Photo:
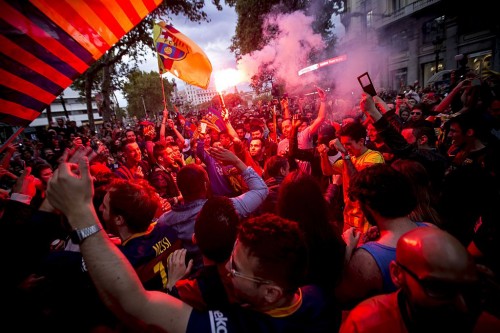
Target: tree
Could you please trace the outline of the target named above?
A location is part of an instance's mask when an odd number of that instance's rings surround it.
[[[269,14],[283,13],[284,14],[291,13],[299,10],[304,11],[306,15],[312,16],[315,18],[312,25],[313,32],[321,34],[326,46],[325,50],[312,51],[309,55],[310,62],[314,63],[322,60],[321,57],[329,56],[333,55],[333,50],[336,40],[335,36],[332,33],[333,24],[331,19],[333,15],[344,11],[344,1],[340,0],[327,0],[321,1],[299,0],[227,0],[226,3],[235,8],[238,18],[235,34],[232,38],[232,43],[229,49],[235,53],[236,58],[240,59],[242,56],[261,49],[280,33],[278,27],[274,26],[269,26],[265,32],[263,26],[265,17]],[[264,64],[259,69],[259,71],[252,76],[250,85],[255,92],[259,94],[269,91],[273,85],[283,83],[275,81],[275,73]]]
[[[81,95],[85,97],[87,102],[87,112],[89,116],[89,123],[92,131],[94,128],[94,124],[92,110],[92,91],[100,91],[103,96],[103,103],[102,108],[104,120],[110,120],[112,112],[110,105],[110,93],[121,88],[124,82],[123,79],[131,72],[137,69],[137,64],[141,62],[148,50],[154,50],[152,35],[152,27],[154,21],[172,15],[184,15],[189,20],[194,22],[209,21],[206,13],[202,10],[205,5],[205,0],[169,0],[163,2],[138,25],[122,38],[84,73],[73,83],[73,88],[80,91]],[[211,0],[212,4],[216,6],[218,10],[222,10],[219,0]],[[126,62],[122,61],[126,55],[130,60]]]
[[[145,117],[147,111],[149,118],[157,117],[157,115],[161,114],[164,107],[163,95],[161,82],[159,77],[159,73],[152,71],[148,73],[137,70],[130,73],[127,77],[127,81],[123,86],[123,92],[128,104],[128,112],[131,117],[135,116],[139,119]],[[165,90],[165,97],[168,109],[173,111],[173,107],[170,101],[170,98],[173,92],[174,79],[171,81],[163,78],[163,83]]]
[[[268,31],[265,35],[263,29],[263,24],[265,16],[271,12],[290,13],[300,10],[304,11],[306,14],[314,16],[313,29],[315,33],[320,33],[327,42],[334,43],[335,40],[331,38],[331,30],[333,26],[331,19],[333,15],[342,12],[344,7],[344,1],[340,0],[324,0],[318,5],[312,6],[313,1],[307,0],[225,0],[228,5],[235,8],[238,18],[235,34],[232,38],[232,43],[229,49],[235,53],[237,59],[244,55],[263,48],[268,42],[265,36],[273,37],[273,31]]]
[[[243,103],[243,101],[240,95],[238,94],[232,93],[228,93],[230,94],[223,95],[224,101],[225,104],[227,108],[233,108]],[[218,95],[215,95],[210,102],[210,105],[212,105],[218,108],[222,108],[221,107],[220,99]]]

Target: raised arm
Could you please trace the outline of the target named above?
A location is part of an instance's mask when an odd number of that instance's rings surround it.
[[[267,196],[269,191],[267,186],[263,179],[258,175],[252,167],[249,167],[233,153],[226,149],[213,147],[209,149],[209,154],[223,163],[233,165],[241,172],[243,179],[250,190],[237,197],[231,198],[236,210],[241,217],[247,217],[260,206]]]
[[[285,98],[282,98],[280,102],[283,112],[283,119],[291,119],[291,114],[290,114],[288,98],[284,97]]]
[[[10,165],[10,161],[14,153],[17,149],[17,147],[13,144],[11,144],[5,148],[5,153],[1,160],[0,161],[0,167],[2,167],[6,169],[8,169]]]
[[[78,230],[91,227],[95,227],[97,231],[91,234],[81,242],[80,249],[93,282],[102,300],[117,316],[120,320],[134,328],[160,327],[165,331],[178,333],[185,332],[192,309],[191,307],[163,292],[146,291],[130,263],[117,247],[112,242],[104,231],[98,219],[92,202],[93,192],[93,187],[87,159],[83,158],[77,165],[64,162],[60,164],[49,183],[48,192],[48,198],[53,206],[65,214],[71,227]]]
[[[311,131],[311,135],[316,134],[316,133],[321,125],[325,118],[326,112],[326,93],[321,88],[317,87],[316,87],[320,101],[320,105],[317,118],[316,118],[310,126]]]
[[[227,109],[223,109],[221,112],[221,114],[229,135],[234,139],[238,139],[238,136],[229,119],[229,113]]]
[[[185,148],[185,139],[183,135],[178,131],[173,120],[172,119],[168,119],[167,122],[168,122],[168,126],[172,129],[179,140],[181,143],[182,141],[182,146],[180,146],[180,150],[181,149]]]
[[[453,100],[458,93],[460,93],[464,85],[470,83],[470,79],[466,79],[461,81],[454,87],[454,88],[439,104],[434,107],[433,111],[437,113],[449,113],[449,108]]]
[[[299,159],[297,160],[312,162],[314,158],[314,148],[308,149],[298,149],[298,140],[297,136],[298,130],[298,126],[299,128],[301,123],[300,116],[297,114],[293,116],[292,123],[292,128],[291,133],[289,139],[289,157]]]
[[[165,109],[163,111],[163,116],[160,128],[160,141],[162,142],[166,141],[165,140],[166,122],[168,118],[168,111],[169,110]]]

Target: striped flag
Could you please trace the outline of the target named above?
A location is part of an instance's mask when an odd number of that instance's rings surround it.
[[[212,66],[210,61],[202,49],[195,43],[172,26],[162,21],[155,24],[153,33],[153,37],[158,58],[159,73],[162,74],[169,72],[189,84],[197,86],[204,89],[208,87],[212,70]]]
[[[0,122],[15,126],[27,126],[80,75],[119,40],[160,4],[163,0],[73,0],[69,1],[37,0],[24,1],[12,0],[0,0],[0,118]]]

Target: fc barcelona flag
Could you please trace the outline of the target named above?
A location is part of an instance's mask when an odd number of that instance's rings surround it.
[[[212,71],[212,66],[208,58],[202,49],[191,40],[173,27],[162,21],[154,25],[153,37],[158,57],[159,74],[169,72],[189,84],[197,86],[206,89],[209,84]]]
[[[82,73],[160,4],[162,0],[9,0],[0,0],[0,122],[15,126],[27,126]]]

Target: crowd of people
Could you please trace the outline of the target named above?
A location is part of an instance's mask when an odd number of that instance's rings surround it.
[[[167,110],[156,120],[143,120],[131,126],[107,123],[96,133],[60,118],[35,140],[27,138],[6,148],[0,161],[1,200],[0,215],[5,236],[1,249],[7,283],[3,283],[8,315],[18,331],[48,329],[52,331],[105,332],[417,332],[429,331],[490,332],[500,331],[499,210],[495,208],[500,200],[500,84],[494,77],[478,78],[471,74],[453,83],[446,95],[429,88],[409,87],[406,93],[371,96],[364,93],[356,100],[335,98],[317,86],[315,94],[294,100],[285,97],[274,104],[260,105],[240,113],[225,109],[200,117],[178,114],[172,118]]]

